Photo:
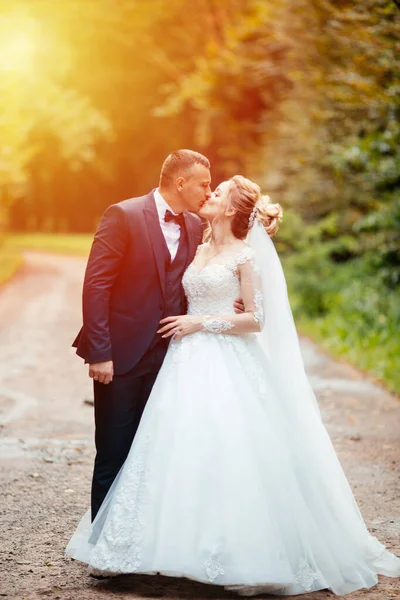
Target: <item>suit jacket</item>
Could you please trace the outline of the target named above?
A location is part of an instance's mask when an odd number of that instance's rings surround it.
[[[149,347],[159,327],[159,322],[163,315],[165,300],[165,243],[160,225],[153,192],[145,196],[126,200],[111,206],[105,211],[95,235],[88,261],[83,287],[83,326],[73,344],[80,356],[88,363],[114,360],[114,374],[122,374],[134,367]],[[188,243],[187,267],[193,259],[203,231],[200,218],[185,210],[184,214]]]

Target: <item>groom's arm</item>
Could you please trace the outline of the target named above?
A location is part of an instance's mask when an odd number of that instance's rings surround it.
[[[112,205],[105,211],[95,235],[87,265],[83,287],[83,316],[84,326],[87,343],[87,350],[86,361],[90,363],[98,363],[112,360],[112,351],[109,327],[109,319],[110,297],[112,288],[118,273],[121,260],[126,252],[128,235],[125,213],[118,205]]]

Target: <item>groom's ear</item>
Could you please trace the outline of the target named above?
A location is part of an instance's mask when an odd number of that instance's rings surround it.
[[[181,176],[175,180],[176,186],[178,191],[182,191],[185,180],[185,178]]]

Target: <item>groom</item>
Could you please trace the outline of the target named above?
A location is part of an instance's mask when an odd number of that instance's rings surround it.
[[[87,266],[83,288],[83,326],[73,344],[77,348],[77,352],[89,365],[89,375],[94,381],[96,455],[93,474],[91,512],[94,519],[111,485],[128,454],[144,408],[166,353],[168,341],[156,333],[162,318],[186,313],[186,303],[181,281],[184,271],[193,259],[203,232],[200,218],[194,215],[209,198],[211,181],[209,160],[201,154],[190,150],[178,150],[167,156],[161,170],[159,188],[142,197],[129,199],[109,207],[105,212],[95,235]]]

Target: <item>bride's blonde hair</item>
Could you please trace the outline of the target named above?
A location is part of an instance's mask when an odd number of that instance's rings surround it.
[[[283,216],[283,212],[280,204],[271,204],[269,196],[261,194],[261,190],[258,184],[240,175],[236,175],[230,179],[230,185],[228,191],[228,195],[230,202],[229,207],[235,210],[235,214],[232,221],[232,232],[235,237],[239,239],[244,239],[247,235],[249,229],[252,225],[255,219],[259,220],[262,224],[270,237],[276,234],[279,228],[279,224]]]

